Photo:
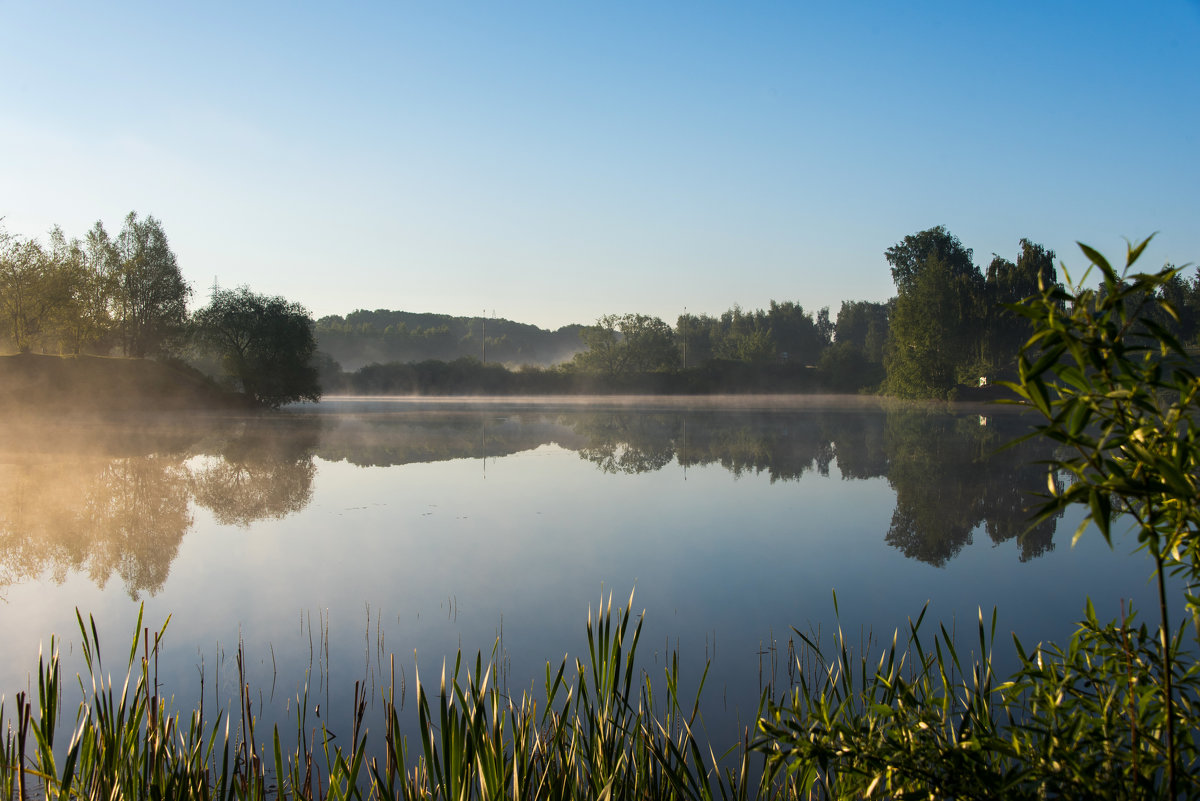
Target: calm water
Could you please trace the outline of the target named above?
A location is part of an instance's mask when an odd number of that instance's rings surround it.
[[[609,592],[647,612],[641,652],[645,669],[660,671],[668,648],[678,649],[693,681],[707,657],[713,664],[706,693],[709,730],[724,743],[754,708],[763,681],[786,681],[790,627],[829,634],[836,587],[843,629],[887,638],[929,601],[931,614],[973,639],[977,610],[999,607],[999,649],[1007,654],[1010,631],[1027,643],[1068,636],[1088,594],[1103,615],[1115,616],[1120,598],[1151,608],[1148,564],[1126,542],[1111,550],[1090,532],[1071,548],[1077,517],[1028,528],[1029,493],[1046,486],[1036,447],[994,452],[1023,429],[1020,417],[994,409],[930,408],[835,397],[822,400],[615,404],[332,400],[266,417],[212,417],[0,426],[0,694],[27,688],[39,649],[56,632],[69,665],[78,664],[75,608],[94,615],[114,665],[122,659],[141,603],[151,628],[172,615],[158,671],[166,693],[193,704],[203,674],[209,695],[236,694],[234,654],[243,641],[261,711],[271,718],[308,676],[312,696],[341,723],[355,679],[378,691],[392,653],[410,696],[415,661],[432,677],[457,650],[490,652],[497,640],[508,686],[519,690],[544,673],[545,661],[584,655],[586,612]]]

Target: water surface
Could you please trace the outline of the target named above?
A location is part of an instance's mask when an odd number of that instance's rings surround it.
[[[0,619],[7,646],[0,657],[0,693],[27,688],[38,650],[56,632],[76,665],[75,608],[94,616],[115,657],[122,655],[141,603],[151,627],[172,616],[158,670],[166,691],[192,704],[202,674],[214,699],[237,693],[233,654],[243,642],[261,710],[272,717],[306,680],[324,713],[348,718],[353,681],[365,681],[376,698],[392,656],[409,693],[417,660],[431,676],[456,649],[498,651],[505,681],[517,691],[541,675],[546,661],[585,654],[584,621],[603,593],[646,610],[643,668],[660,672],[667,650],[679,650],[690,682],[711,659],[706,717],[726,742],[753,711],[764,683],[787,681],[791,626],[829,638],[835,588],[844,630],[886,638],[929,603],[931,616],[973,637],[977,612],[998,607],[1003,651],[1010,631],[1029,643],[1068,636],[1088,594],[1103,615],[1115,616],[1121,598],[1152,606],[1148,564],[1123,543],[1110,550],[1092,533],[1069,545],[1079,518],[1029,524],[1031,494],[1046,487],[1039,446],[997,450],[1026,429],[1022,418],[1005,410],[895,404],[857,398],[614,402],[334,400],[263,416],[218,416],[9,425],[0,441]]]

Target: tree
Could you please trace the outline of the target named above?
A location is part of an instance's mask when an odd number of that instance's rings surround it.
[[[54,324],[61,348],[78,355],[83,349],[94,347],[105,340],[112,328],[110,308],[115,289],[111,244],[104,238],[97,238],[96,230],[89,232],[87,243],[82,243],[77,239],[67,240],[61,229],[56,226],[50,233],[50,257],[60,289]]]
[[[1054,262],[1055,252],[1021,238],[1019,255],[1015,264],[996,255],[986,270],[984,294],[984,358],[994,366],[1011,365],[1015,360],[1017,352],[1030,333],[1029,322],[1004,308],[1036,293],[1040,285],[1052,285],[1058,280]]]
[[[902,397],[945,397],[957,384],[960,369],[975,357],[978,334],[978,274],[954,272],[942,257],[935,252],[923,262],[913,282],[901,290],[896,299],[889,326],[889,339],[884,360],[887,376],[884,386],[887,392]]]
[[[186,304],[192,290],[184,280],[159,220],[150,215],[140,221],[135,212],[130,212],[114,245],[119,267],[115,308],[122,349],[125,355],[139,357],[170,352],[175,337],[183,332],[187,318]],[[104,230],[98,223],[95,230],[101,234]]]
[[[29,352],[53,320],[59,301],[60,283],[57,279],[50,256],[37,240],[21,240],[0,229],[0,315],[14,346],[22,353]]]
[[[1200,332],[1200,275],[1194,275],[1191,281],[1184,280],[1181,271],[1177,271],[1165,280],[1158,291],[1158,297],[1174,310],[1175,315],[1160,314],[1157,321],[1168,328],[1182,344],[1191,345],[1195,343]]]
[[[588,349],[576,355],[575,363],[584,369],[597,371],[612,375],[627,373],[649,372],[673,368],[678,358],[673,333],[670,327],[659,318],[637,314],[605,315],[598,319],[596,326],[582,329],[580,335]]]
[[[234,290],[214,291],[210,304],[196,313],[193,322],[198,340],[218,355],[226,372],[255,403],[272,408],[290,402],[302,400],[319,400],[321,392],[313,359],[316,349],[313,321],[305,308],[282,298],[259,295],[242,286]]]
[[[648,372],[672,368],[676,366],[676,354],[673,331],[664,321],[657,317],[636,314],[623,316],[621,323],[621,332],[628,350],[627,363],[629,369],[635,372]]]
[[[685,369],[706,363],[713,358],[713,332],[717,321],[705,314],[697,315],[686,313],[678,316],[675,332],[676,342],[680,351],[682,365]]]
[[[781,303],[771,300],[766,317],[768,332],[774,346],[772,357],[776,355],[796,364],[805,365],[815,364],[829,343],[828,334],[832,327],[828,319],[828,309],[822,309],[818,314],[817,321],[797,303],[789,301]]]
[[[853,345],[868,362],[882,365],[885,345],[888,335],[890,309],[889,304],[864,301],[843,301],[837,316],[835,330],[836,342],[840,345]]]
[[[1122,273],[1089,246],[1080,246],[1102,281],[1098,291],[1080,284],[1068,289],[1044,280],[1035,294],[1012,307],[1032,323],[1033,331],[1018,355],[1018,380],[1007,385],[1041,421],[1028,436],[1055,445],[1054,456],[1042,462],[1047,490],[1037,518],[1040,522],[1073,508],[1081,512],[1075,538],[1094,530],[1111,544],[1113,529],[1132,528],[1141,550],[1151,558],[1158,595],[1158,626],[1140,623],[1124,604],[1118,619],[1102,624],[1090,599],[1079,627],[1067,644],[1041,643],[1027,651],[1014,636],[1018,668],[1006,681],[992,672],[997,616],[979,615],[977,656],[967,662],[944,626],[931,644],[919,631],[924,613],[881,653],[859,650],[838,631],[828,652],[801,634],[818,669],[781,703],[769,699],[750,750],[765,755],[764,787],[779,784],[831,798],[1193,798],[1200,797],[1199,638],[1170,614],[1168,594],[1182,601],[1192,624],[1200,621],[1200,439],[1200,383],[1191,358],[1157,318],[1176,315],[1161,291],[1179,272],[1170,266],[1154,274],[1131,273],[1147,242],[1129,246]]]
[[[753,363],[771,362],[777,358],[778,351],[766,313],[761,310],[746,312],[736,303],[732,308],[723,313],[717,322],[713,338],[713,351],[716,358]],[[803,317],[803,310],[795,307],[799,314]]]
[[[932,257],[938,257],[950,276],[978,276],[978,271],[972,260],[972,249],[964,247],[959,239],[941,225],[906,237],[900,242],[885,250],[885,257],[890,264],[894,281],[899,291],[903,292],[911,288]]]

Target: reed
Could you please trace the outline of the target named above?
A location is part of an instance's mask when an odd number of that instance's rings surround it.
[[[614,609],[611,594],[587,619],[587,659],[547,663],[540,693],[509,694],[497,682],[500,649],[444,663],[434,684],[414,676],[418,732],[412,745],[400,734],[403,693],[392,656],[381,694],[383,748],[370,752],[367,683],[355,682],[348,737],[336,739],[325,723],[310,725],[308,680],[288,704],[294,728],[275,726],[261,743],[240,647],[238,705],[206,722],[202,707],[181,714],[158,693],[157,660],[169,619],[156,633],[143,627],[140,613],[121,677],[108,677],[94,620],[77,615],[85,670],[77,682],[81,696],[73,724],[65,721],[57,639],[39,660],[37,699],[16,696],[16,713],[0,737],[0,798],[323,799],[696,799],[700,800],[904,797],[1007,798],[1161,796],[1169,761],[1161,743],[1167,715],[1175,715],[1177,783],[1184,797],[1200,797],[1200,669],[1183,627],[1173,636],[1175,704],[1164,705],[1156,637],[1127,610],[1118,621],[1101,625],[1089,603],[1078,632],[1066,645],[1026,649],[1014,638],[1020,667],[1003,682],[991,670],[997,616],[980,617],[969,657],[945,625],[926,637],[924,612],[884,645],[835,629],[828,645],[796,631],[799,644],[788,643],[788,687],[764,686],[756,728],[719,755],[711,746],[700,714],[705,668],[694,696],[683,696],[678,655],[672,651],[658,683],[635,665],[643,617],[632,615],[632,593],[626,606]]]
[[[109,677],[94,619],[77,614],[84,668],[77,684],[81,695],[73,724],[65,727],[57,639],[39,663],[37,707],[19,693],[16,720],[0,738],[0,797],[230,799],[746,798],[750,787],[747,751],[742,749],[738,770],[719,770],[720,759],[701,741],[700,691],[685,704],[680,695],[680,660],[672,653],[660,690],[635,664],[643,617],[632,615],[632,593],[626,606],[614,609],[611,593],[587,619],[588,660],[547,664],[543,695],[507,693],[495,679],[505,666],[497,645],[490,655],[444,662],[435,687],[416,674],[415,689],[419,734],[413,746],[400,734],[404,679],[397,680],[394,655],[382,692],[382,756],[368,758],[367,683],[355,682],[348,741],[337,743],[324,722],[310,728],[308,680],[292,701],[294,729],[286,734],[274,725],[267,742],[260,742],[243,645],[238,644],[238,705],[206,721],[202,704],[184,716],[158,694],[157,660],[169,620],[155,632],[143,627],[140,611],[121,675]],[[69,744],[56,746],[55,733],[69,728]]]

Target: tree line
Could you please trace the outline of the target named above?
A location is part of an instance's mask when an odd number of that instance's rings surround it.
[[[483,318],[444,318],[426,314],[425,326],[405,327],[399,312],[360,312],[317,325],[322,344],[334,334],[408,342],[416,358],[366,364],[350,374],[326,361],[323,381],[335,391],[372,394],[441,394],[627,392],[653,393],[866,391],[911,398],[949,398],[965,395],[981,384],[1014,377],[1016,354],[1029,335],[1029,325],[1010,308],[1038,292],[1039,284],[1057,285],[1054,251],[1023,237],[1012,259],[994,254],[984,269],[974,263],[973,251],[941,225],[905,237],[884,252],[897,292],[888,301],[845,300],[834,317],[828,308],[809,311],[796,301],[770,302],[767,309],[744,310],[736,304],[720,315],[682,313],[672,325],[658,317],[635,313],[604,315],[591,326],[578,327],[579,349],[570,359],[550,367],[524,365],[512,370],[500,365],[506,361],[484,336]],[[1200,275],[1176,275],[1158,289],[1153,299],[1159,323],[1182,342],[1195,345],[1200,331]],[[435,358],[412,343],[438,340],[454,359]]]
[[[827,307],[811,314],[798,303],[771,301],[769,309],[746,312],[736,306],[718,317],[683,314],[672,328],[661,319],[638,314],[606,315],[581,332],[585,347],[565,369],[611,376],[660,372],[687,373],[737,365],[759,367],[759,374],[789,365],[797,383],[835,391],[877,390],[898,397],[953,397],[962,387],[1013,376],[1017,353],[1030,334],[1030,324],[1010,308],[1058,281],[1054,251],[1022,238],[1013,260],[995,254],[984,270],[975,264],[972,251],[942,225],[907,236],[884,252],[898,293],[887,302],[845,301],[832,321]],[[1194,346],[1200,331],[1200,275],[1187,279],[1176,273],[1147,300],[1159,323],[1180,341]]]
[[[567,326],[552,332],[506,320],[375,310],[313,320],[301,305],[241,288],[214,290],[208,305],[189,315],[187,305],[194,292],[184,279],[159,220],[130,213],[115,237],[98,221],[81,241],[52,228],[46,243],[0,232],[0,325],[14,350],[185,359],[263,406],[319,397],[321,391],[392,394],[635,392],[674,393],[737,392],[877,391],[900,397],[950,397],[983,380],[1011,377],[1017,351],[1028,335],[1028,324],[1008,308],[1058,280],[1053,251],[1023,238],[1013,260],[995,254],[984,270],[975,264],[972,251],[942,225],[907,236],[884,252],[898,293],[887,302],[844,301],[834,318],[827,307],[811,312],[795,301],[771,301],[767,309],[744,310],[736,304],[720,315],[683,313],[672,326],[660,318],[636,313],[604,315],[591,326]],[[1176,276],[1155,290],[1160,324],[1181,341],[1193,345],[1200,330],[1200,276]],[[347,374],[341,364],[360,365]]]
[[[252,403],[272,407],[296,400],[320,398],[315,361],[316,342],[312,318],[304,307],[281,298],[255,294],[246,287],[213,290],[209,304],[189,315],[188,302],[193,295],[158,218],[129,213],[115,237],[98,220],[82,239],[68,238],[58,225],[50,231],[47,242],[13,235],[0,226],[0,330],[17,353],[50,352],[73,355],[90,354],[173,360],[206,367],[230,389],[244,394]]]
[[[131,212],[114,238],[98,220],[83,239],[68,239],[60,227],[53,227],[46,242],[14,236],[0,227],[0,309],[6,334],[17,352],[48,348],[72,354],[117,352],[136,357],[161,355],[177,347],[187,319],[187,302],[193,291],[183,279],[159,221],[152,217],[141,219]]]
[[[518,370],[504,369],[499,343],[486,338],[483,318],[444,318],[426,315],[423,323],[407,327],[399,312],[360,312],[317,325],[322,344],[337,335],[406,343],[414,359],[370,362],[349,375],[327,363],[326,384],[344,392],[411,394],[646,392],[650,393],[872,391],[899,397],[942,398],[962,396],[981,384],[1014,377],[1015,356],[1029,335],[1029,325],[1010,308],[1059,280],[1052,250],[1023,237],[1012,259],[994,254],[984,269],[975,263],[972,250],[941,225],[905,237],[884,252],[897,291],[888,301],[845,300],[834,317],[826,307],[811,312],[795,301],[771,301],[767,309],[744,310],[736,304],[720,315],[682,313],[672,325],[658,317],[635,313],[604,315],[591,326],[578,327],[579,349],[570,359],[548,368],[524,365]],[[1200,328],[1200,276],[1175,276],[1156,291],[1159,322],[1183,343],[1195,344]]]

